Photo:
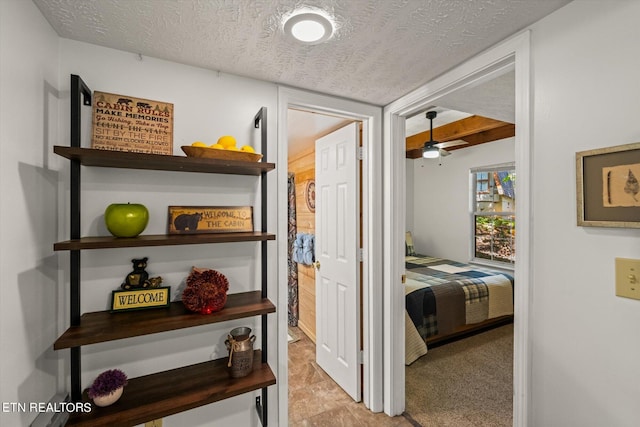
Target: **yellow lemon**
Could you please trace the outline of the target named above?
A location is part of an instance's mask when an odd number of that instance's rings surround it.
[[[233,147],[237,146],[236,145],[236,139],[232,136],[227,135],[219,138],[217,142],[219,144],[226,148]]]
[[[243,145],[240,150],[244,152],[255,153],[255,151],[253,147],[248,145]]]
[[[221,144],[215,143],[217,144],[213,144],[209,147],[212,148],[216,149],[220,149],[224,150],[225,148]]]
[[[225,148],[226,150],[231,151],[240,151],[240,149],[235,146],[229,146]]]
[[[201,141],[196,141],[191,144],[191,145],[195,147],[208,147],[206,146],[208,145]]]

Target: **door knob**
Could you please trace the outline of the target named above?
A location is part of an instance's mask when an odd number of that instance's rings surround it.
[[[318,270],[320,269],[320,263],[319,261],[315,261],[313,264],[317,271]]]

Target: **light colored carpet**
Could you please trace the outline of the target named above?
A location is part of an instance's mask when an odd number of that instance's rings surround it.
[[[432,349],[428,353],[406,368],[406,412],[416,421],[424,427],[489,427],[512,426],[513,354],[513,324],[510,324]]]

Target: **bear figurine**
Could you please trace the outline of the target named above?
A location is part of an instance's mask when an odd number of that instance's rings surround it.
[[[133,271],[129,273],[126,277],[124,282],[122,283],[121,288],[126,289],[145,288],[149,286],[149,276],[145,269],[147,265],[148,258],[146,257],[140,259],[132,259],[133,267]]]

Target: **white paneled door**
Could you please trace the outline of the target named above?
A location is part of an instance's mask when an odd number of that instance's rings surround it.
[[[352,123],[316,141],[316,265],[316,359],[320,367],[356,401],[361,401],[361,371],[358,357],[360,349],[360,273],[358,256],[360,228],[359,221],[359,182],[357,153],[359,137],[358,123]]]

